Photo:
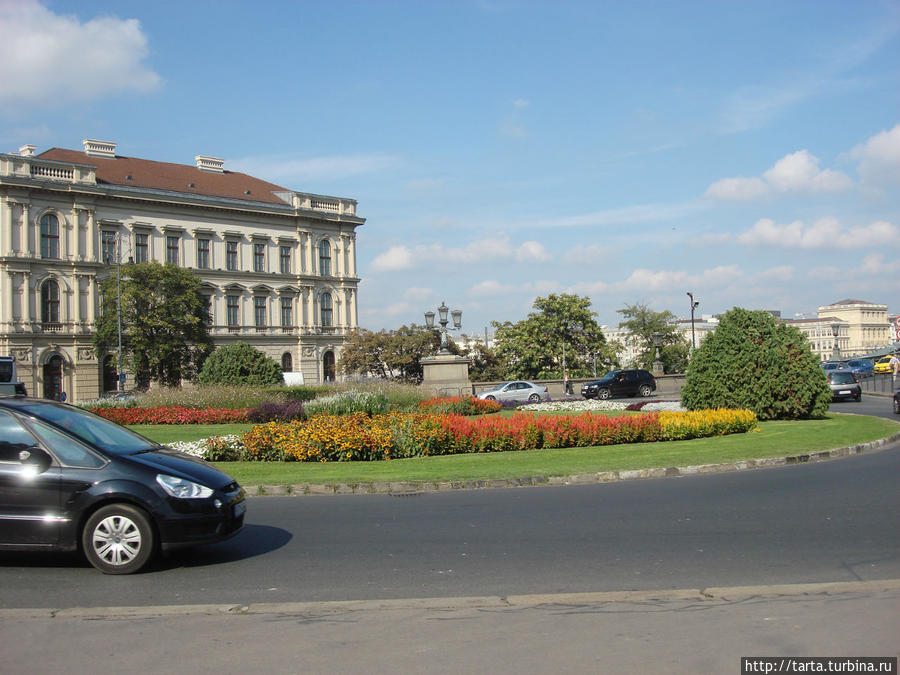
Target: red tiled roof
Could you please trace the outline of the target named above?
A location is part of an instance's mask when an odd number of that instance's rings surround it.
[[[36,156],[40,159],[96,166],[96,176],[98,184],[118,185],[179,192],[183,193],[285,205],[285,201],[276,196],[273,192],[291,192],[291,190],[242,173],[227,171],[220,173],[200,170],[195,166],[161,162],[120,156],[113,158],[90,156],[83,152],[58,148],[52,148]]]

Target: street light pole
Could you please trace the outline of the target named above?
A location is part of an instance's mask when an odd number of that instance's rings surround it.
[[[437,329],[441,334],[441,354],[449,354],[447,333],[450,329],[447,327],[449,322],[448,317],[448,313],[452,317],[454,330],[461,330],[461,322],[462,310],[451,310],[442,300],[442,304],[438,308],[438,322],[441,327]],[[435,329],[435,314],[432,310],[425,313],[426,327],[430,329]]]
[[[692,292],[686,292],[690,300],[691,322],[691,338],[692,350],[696,349],[695,332],[695,322],[694,315],[695,309],[700,305],[699,301],[695,301]]]

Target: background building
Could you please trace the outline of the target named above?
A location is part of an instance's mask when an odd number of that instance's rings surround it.
[[[190,269],[200,278],[211,309],[210,335],[216,345],[239,340],[248,342],[282,364],[282,369],[311,384],[332,379],[346,332],[358,326],[355,229],[366,221],[356,215],[356,200],[296,192],[247,175],[226,170],[222,159],[197,155],[194,166],[117,156],[115,143],[85,140],[83,152],[55,148],[35,156],[33,146],[23,146],[18,154],[0,154],[0,353],[16,356],[19,376],[33,395],[54,398],[65,392],[70,400],[87,400],[115,387],[115,356],[96,359],[92,342],[94,320],[99,308],[99,282],[116,272],[116,263],[156,261]]]
[[[817,308],[819,317],[833,317],[846,325],[846,346],[841,342],[841,355],[846,356],[863,355],[891,344],[893,339],[887,313],[887,305],[873,303],[861,300],[848,299]]]

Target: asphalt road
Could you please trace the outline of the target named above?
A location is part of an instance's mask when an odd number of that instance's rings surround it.
[[[592,485],[446,492],[414,496],[364,495],[252,498],[244,532],[228,542],[171,556],[146,573],[128,577],[110,577],[99,574],[76,557],[5,553],[0,558],[0,608],[135,606],[185,604],[225,604],[569,593],[866,580],[900,578],[900,448],[897,444],[882,451],[834,461],[722,474]],[[863,402],[834,404],[833,410],[891,416],[888,398],[865,397]]]

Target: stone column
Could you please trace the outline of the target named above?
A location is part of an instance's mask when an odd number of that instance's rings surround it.
[[[3,244],[3,254],[12,256],[17,254],[13,249],[13,230],[14,216],[13,211],[14,207],[14,203],[6,200],[0,208],[0,231],[2,231],[3,237],[2,246]]]
[[[98,235],[95,227],[94,212],[91,210],[86,210],[86,257],[88,261],[95,262],[99,262],[96,248]]]
[[[28,204],[22,204],[22,227],[23,247],[27,257],[34,257],[33,236],[33,228],[30,221],[30,208]]]
[[[357,277],[356,261],[355,234],[348,235],[349,242],[348,246],[349,250],[349,275],[353,277]]]
[[[0,326],[3,326],[2,332],[12,332],[12,327],[13,286],[11,278],[12,272],[7,272],[0,275]]]
[[[24,324],[26,332],[32,332],[32,310],[31,306],[32,300],[31,275],[25,272],[24,274],[22,290],[23,294],[22,315],[22,320]]]

